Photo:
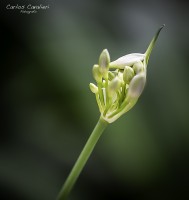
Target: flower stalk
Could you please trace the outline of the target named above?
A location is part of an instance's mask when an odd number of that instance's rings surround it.
[[[66,200],[74,185],[86,163],[92,152],[95,146],[101,135],[109,123],[111,123],[115,121],[121,116],[130,110],[137,102],[144,89],[146,82],[147,65],[150,55],[158,37],[160,32],[164,26],[164,24],[157,32],[151,41],[145,53],[144,54],[138,53],[134,53],[123,56],[114,61],[110,62],[110,57],[107,49],[103,50],[99,58],[99,62],[93,66],[93,76],[97,84],[90,83],[89,86],[91,91],[95,94],[98,107],[101,114],[99,120],[82,151],[70,173],[63,186],[58,196],[57,200]]]
[[[58,196],[57,200],[66,200],[76,181],[86,163],[94,148],[97,142],[104,130],[108,124],[105,120],[100,117],[99,121],[98,122],[90,136],[88,140],[78,158],[67,179],[66,180]]]

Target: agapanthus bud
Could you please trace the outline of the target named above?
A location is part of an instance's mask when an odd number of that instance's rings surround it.
[[[110,81],[114,78],[115,78],[116,75],[114,75],[116,74],[110,71],[108,71],[108,77]]]
[[[108,95],[109,97],[113,97],[113,96],[119,89],[121,85],[121,80],[117,77],[116,77],[111,81],[110,82],[108,86]]]
[[[159,34],[163,26],[157,31],[157,32],[151,41],[145,53],[144,54],[138,53],[134,53],[123,56],[112,62],[111,63],[108,51],[106,49],[102,51],[99,60],[99,65],[94,65],[93,70],[93,75],[97,83],[98,89],[94,84],[90,84],[90,88],[92,92],[96,94],[96,98],[97,102],[102,118],[109,123],[112,123],[125,113],[127,112],[137,103],[138,99],[143,91],[145,86],[146,80],[147,66],[150,55],[155,44]]]
[[[98,92],[98,88],[95,84],[91,83],[89,85],[91,91],[96,94]]]
[[[121,57],[114,61],[110,63],[110,68],[124,69],[125,66],[131,66],[135,63],[139,61],[143,61],[145,57],[145,54],[135,53],[131,53],[133,54],[129,54]]]
[[[131,67],[127,66],[125,66],[123,74],[123,79],[126,84],[129,84],[131,80],[134,76],[134,71]]]
[[[95,79],[97,83],[101,82],[102,80],[102,75],[99,70],[99,65],[94,65],[92,70],[94,79]]]
[[[142,62],[141,61],[137,61],[139,62],[134,63],[133,68],[134,72],[137,74],[142,72],[143,70],[144,72],[144,66]]]
[[[106,78],[108,77],[108,71],[109,67],[110,59],[109,53],[107,49],[104,49],[101,54],[99,58],[99,70],[103,77]]]
[[[146,81],[146,77],[145,73],[141,73],[139,74],[138,74],[135,76],[134,77],[131,81],[129,85],[129,87],[127,97],[130,99],[138,99],[142,92],[144,88]]]

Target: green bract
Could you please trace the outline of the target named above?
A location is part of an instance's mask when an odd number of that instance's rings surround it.
[[[152,50],[154,46],[160,32],[164,25],[157,31],[157,32],[144,54],[138,53],[134,53],[123,56],[114,61],[110,62],[110,57],[107,49],[103,50],[99,58],[99,64],[93,66],[93,76],[97,83],[97,86],[91,83],[90,84],[90,89],[96,96],[97,103],[101,114],[102,118],[109,123],[112,123],[122,115],[128,111],[135,105],[143,90],[145,86],[146,80],[146,74],[148,61]]]

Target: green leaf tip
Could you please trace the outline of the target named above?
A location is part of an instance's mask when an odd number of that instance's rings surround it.
[[[148,61],[153,48],[154,48],[156,42],[159,35],[161,31],[165,26],[165,24],[163,24],[158,30],[155,35],[152,39],[145,53],[146,57],[145,58],[146,64],[148,64]]]

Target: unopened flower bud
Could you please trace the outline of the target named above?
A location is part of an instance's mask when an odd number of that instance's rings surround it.
[[[106,78],[108,77],[108,71],[109,67],[110,59],[109,53],[107,49],[104,49],[101,54],[99,58],[99,70],[103,77]]]
[[[133,65],[133,69],[136,74],[140,73],[141,72],[144,70],[144,66],[142,62],[140,61],[137,62]]]
[[[125,113],[127,112],[137,103],[138,99],[143,91],[145,86],[146,80],[147,66],[149,58],[154,47],[160,32],[164,25],[157,31],[157,32],[151,41],[145,53],[144,54],[138,53],[134,53],[123,56],[112,62],[110,62],[110,58],[109,54],[107,50],[103,50],[99,58],[99,65],[94,65],[93,70],[93,75],[97,83],[97,86],[91,83],[90,86],[91,91],[96,94],[96,98],[97,102],[102,118],[109,123],[112,123]]]
[[[110,71],[108,71],[108,77],[110,81],[114,78],[115,78],[115,73],[114,73]]]
[[[94,65],[92,70],[94,79],[95,79],[97,83],[101,82],[102,78],[102,75],[99,70],[99,66],[98,65]]]
[[[135,53],[131,53],[133,54],[129,54],[121,57],[114,61],[110,63],[110,68],[113,68],[124,69],[125,66],[131,66],[138,61],[143,61],[145,57],[145,54]]]
[[[95,84],[91,83],[89,85],[91,91],[96,94],[98,92],[98,88]]]
[[[144,88],[146,82],[146,78],[145,73],[141,73],[139,74],[138,74],[135,76],[134,77],[131,81],[129,85],[128,94],[127,93],[128,98],[135,99],[139,98],[139,97],[141,94]]]
[[[127,66],[126,65],[123,73],[123,79],[126,84],[129,84],[131,80],[134,76],[134,71],[131,67]]]
[[[117,77],[116,77],[109,83],[108,88],[108,93],[109,97],[113,97],[113,95],[116,94],[114,93],[118,91],[121,85],[121,80]]]

